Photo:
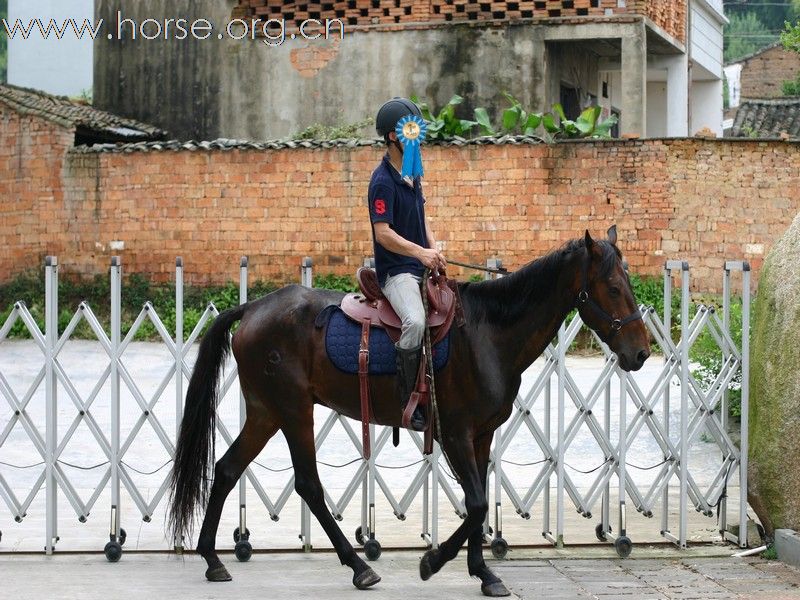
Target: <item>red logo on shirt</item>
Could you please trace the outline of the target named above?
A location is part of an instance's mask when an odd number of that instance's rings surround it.
[[[377,199],[374,203],[374,209],[376,214],[381,215],[385,214],[386,210],[386,205],[385,200],[381,199]]]

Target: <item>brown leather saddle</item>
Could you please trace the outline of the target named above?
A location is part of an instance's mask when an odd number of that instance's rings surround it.
[[[360,293],[353,293],[346,295],[341,304],[341,308],[346,315],[361,325],[365,320],[369,320],[370,326],[383,328],[394,343],[400,339],[402,322],[381,290],[375,270],[362,266],[355,275],[360,287]],[[457,294],[456,282],[447,280],[445,275],[430,276],[426,284],[428,303],[428,318],[427,325],[431,330],[431,343],[435,344],[446,336],[458,312],[460,322],[462,319]]]
[[[395,343],[400,339],[402,322],[381,290],[375,271],[366,267],[361,267],[356,274],[361,293],[352,293],[345,296],[340,306],[345,315],[362,326],[359,354],[359,370],[363,457],[369,459],[371,452],[369,425],[372,419],[369,380],[369,332],[371,327],[384,328],[390,338]],[[455,319],[459,327],[464,324],[464,318],[458,295],[457,282],[447,280],[445,274],[428,278],[425,286],[428,302],[428,316],[427,325],[431,330],[431,343],[435,344],[446,336]],[[408,422],[418,404],[429,415],[431,411],[427,410],[429,397],[425,365],[422,360],[416,388],[410,398],[403,416],[403,426],[408,428]],[[424,451],[426,455],[432,453],[433,437],[432,419],[428,416],[425,434]],[[399,431],[395,428],[393,438],[394,446],[399,444]]]

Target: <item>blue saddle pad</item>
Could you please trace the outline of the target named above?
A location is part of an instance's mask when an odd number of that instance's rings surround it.
[[[326,333],[326,349],[328,356],[334,365],[341,371],[352,374],[358,374],[358,358],[361,335],[361,326],[347,317],[340,309],[331,310]],[[395,348],[393,343],[386,332],[382,328],[371,327],[369,348],[370,352],[369,361],[369,373],[376,375],[396,374]],[[435,371],[441,370],[447,363],[449,356],[449,332],[447,336],[433,347],[433,362]]]

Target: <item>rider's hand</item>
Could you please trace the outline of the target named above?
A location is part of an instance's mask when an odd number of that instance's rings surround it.
[[[433,271],[440,271],[445,269],[447,262],[443,255],[437,249],[422,248],[419,253],[418,258],[423,265]]]

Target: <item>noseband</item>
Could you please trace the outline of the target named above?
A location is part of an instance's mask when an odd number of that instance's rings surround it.
[[[582,273],[582,287],[577,297],[576,304],[579,307],[583,305],[590,307],[602,318],[611,325],[607,343],[610,344],[615,335],[627,324],[643,317],[639,309],[622,319],[615,318],[610,315],[598,304],[593,299],[589,297],[588,288],[588,274],[590,258],[583,264]]]

